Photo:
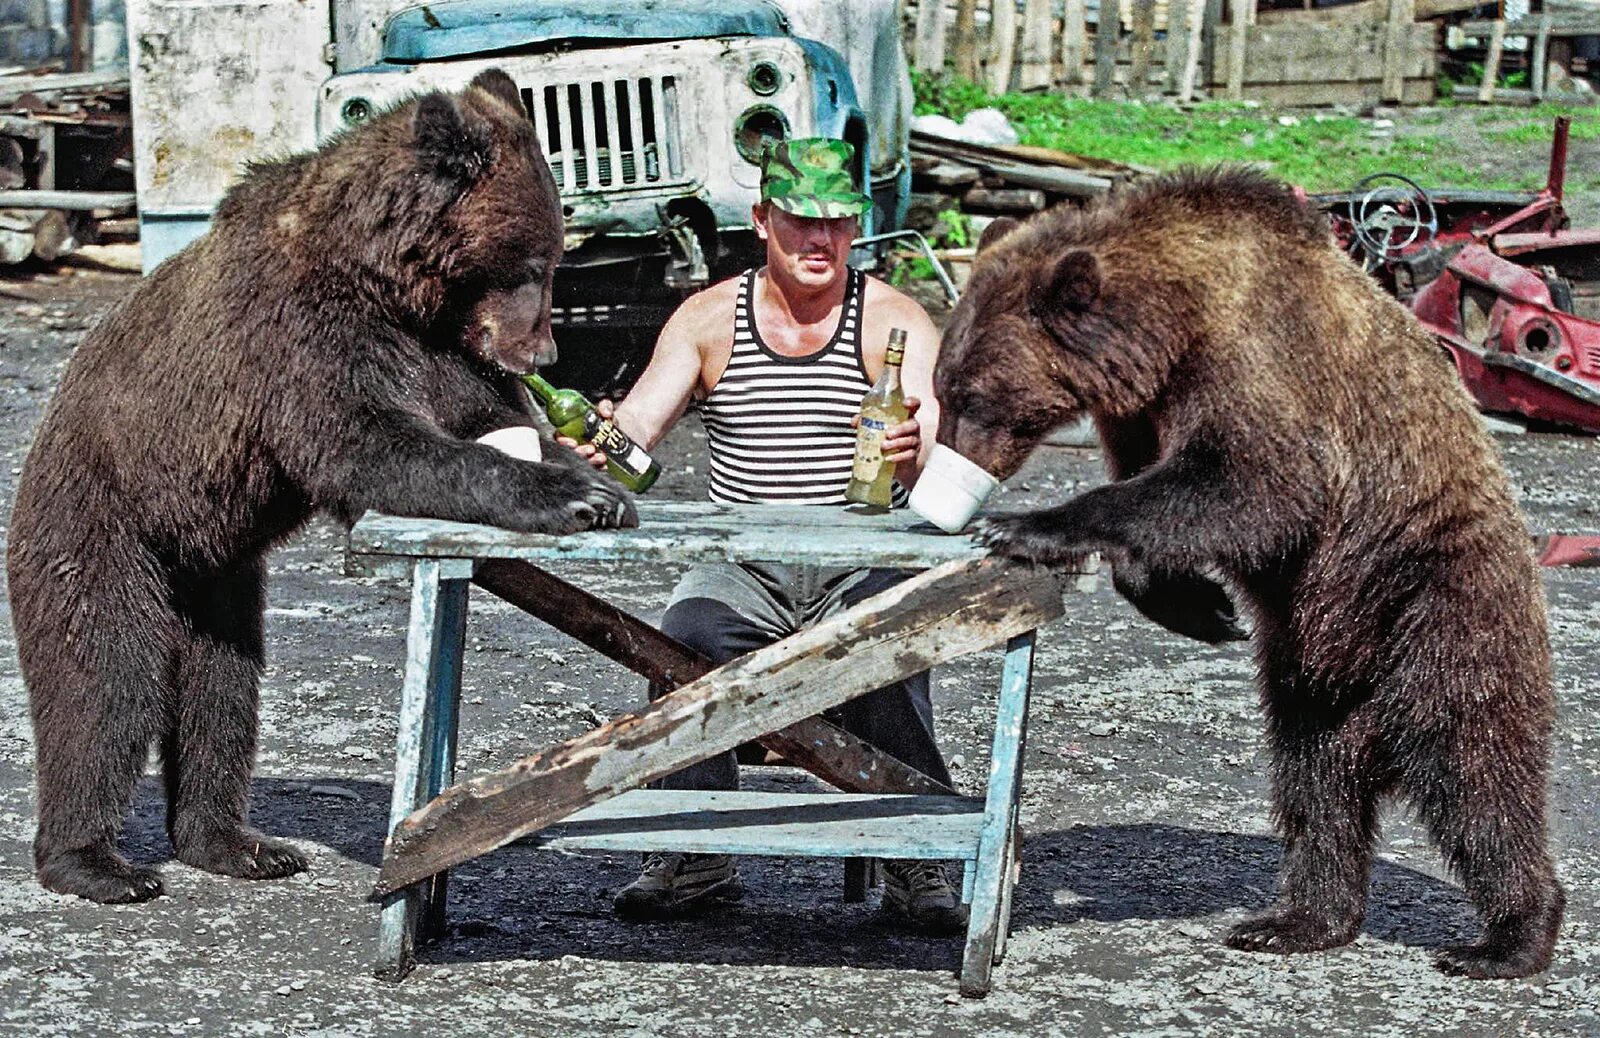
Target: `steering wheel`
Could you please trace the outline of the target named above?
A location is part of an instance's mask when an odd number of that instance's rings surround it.
[[[1401,254],[1419,242],[1423,248],[1432,243],[1437,234],[1438,222],[1435,207],[1427,192],[1411,179],[1397,173],[1381,172],[1365,177],[1356,185],[1353,193],[1362,193],[1359,202],[1355,203],[1352,222],[1354,238],[1366,255],[1369,268]]]

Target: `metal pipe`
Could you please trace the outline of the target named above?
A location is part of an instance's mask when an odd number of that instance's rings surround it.
[[[1567,161],[1569,129],[1571,120],[1569,116],[1559,116],[1556,121],[1546,189],[1553,197],[1558,205],[1562,199]]]
[[[898,231],[858,238],[852,242],[852,247],[861,247],[887,241],[901,239],[914,239],[930,263],[946,295],[950,305],[954,306],[959,300],[959,293],[942,264],[935,255],[931,245],[920,232],[912,229]]]

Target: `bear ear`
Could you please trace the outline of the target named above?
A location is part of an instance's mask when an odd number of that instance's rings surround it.
[[[1052,269],[1033,288],[1032,309],[1048,327],[1089,309],[1101,297],[1102,275],[1099,262],[1092,253],[1080,249],[1067,252],[1056,261]]]
[[[419,99],[413,121],[416,148],[421,165],[440,178],[459,185],[469,184],[477,179],[490,164],[492,146],[485,128],[469,124],[451,97],[438,92],[426,94]]]
[[[469,86],[482,90],[510,106],[513,111],[526,115],[520,92],[512,78],[502,70],[496,68],[485,70],[476,75]]]
[[[981,233],[976,249],[979,254],[1020,226],[1020,221],[1013,217],[1005,216],[999,216],[990,222]]]

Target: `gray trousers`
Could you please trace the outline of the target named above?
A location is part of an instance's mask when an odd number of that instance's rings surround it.
[[[779,640],[906,580],[910,573],[887,569],[838,569],[767,564],[707,564],[690,570],[676,587],[660,627],[663,632],[720,664]],[[928,673],[924,671],[824,712],[823,717],[932,778],[949,785],[950,776],[935,739]],[[737,755],[731,751],[667,775],[657,785],[670,789],[738,789]],[[652,685],[650,696],[655,699],[662,691]]]

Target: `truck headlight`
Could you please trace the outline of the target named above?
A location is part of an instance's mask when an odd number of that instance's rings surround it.
[[[736,120],[734,128],[734,142],[741,157],[753,164],[759,164],[767,147],[785,139],[789,132],[789,124],[783,113],[770,105],[757,105],[745,110]]]
[[[747,84],[754,93],[761,96],[769,96],[777,92],[782,83],[782,75],[777,65],[769,61],[759,61],[751,68],[747,76]]]
[[[368,120],[373,115],[373,108],[370,102],[364,98],[354,97],[345,101],[341,107],[341,119],[346,125],[353,126]]]

